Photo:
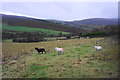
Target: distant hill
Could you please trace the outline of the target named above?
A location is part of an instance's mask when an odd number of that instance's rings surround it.
[[[9,15],[1,14],[2,16],[2,23],[4,24],[8,24],[10,26],[20,26],[25,27],[36,28],[47,29],[51,30],[60,31],[74,33],[79,33],[80,31],[84,31],[84,29],[78,28],[76,26],[76,28],[72,26],[66,25],[61,24],[63,23],[56,23],[48,20],[38,19],[25,17],[21,16],[17,16]]]
[[[52,19],[48,20],[48,21],[56,23],[59,23],[63,25],[68,25],[68,26],[80,28],[84,30],[93,30],[94,28],[98,28],[102,26],[106,27],[104,26],[109,25],[117,25],[118,23],[118,19],[116,18],[92,18],[88,19],[80,20],[72,21],[68,21],[54,20]]]
[[[40,19],[32,18],[21,16],[15,16],[11,15],[0,14],[1,15],[2,15],[2,22],[3,24],[7,24],[9,26],[7,27],[18,26],[27,27],[29,28],[44,29],[58,31],[67,32],[75,34],[78,34],[82,32],[87,32],[93,29],[103,25],[115,25],[119,22],[118,21],[117,19],[113,19],[99,18],[93,18],[81,20],[73,21],[65,21],[50,19]],[[9,28],[4,28],[4,30],[6,29],[8,30]],[[10,28],[11,29],[12,31],[12,28]]]
[[[93,25],[114,25],[118,24],[118,19],[114,18],[113,19],[111,18],[92,18],[88,19],[81,20],[75,21],[72,22],[76,24],[80,24]]]

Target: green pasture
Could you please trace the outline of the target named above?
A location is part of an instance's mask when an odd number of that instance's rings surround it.
[[[3,56],[7,57],[6,64],[4,64],[3,67],[3,78],[116,78],[118,75],[118,71],[117,54],[117,47],[118,46],[114,45],[107,47],[109,44],[109,42],[112,44],[117,44],[113,41],[108,41],[110,40],[109,39],[101,38],[92,38],[88,39],[76,39],[66,40],[54,41],[50,41],[34,43],[20,43],[4,42],[3,45]],[[38,54],[36,50],[34,48],[36,47],[42,47],[46,49],[47,53],[43,54]],[[97,42],[104,48],[100,51],[95,51],[94,47],[96,43]],[[55,51],[54,47],[60,47],[64,48],[64,53],[59,54]],[[16,63],[12,64],[7,64],[8,61],[8,63],[14,59],[13,58],[17,57],[17,61]],[[12,58],[8,56],[10,55],[13,57]],[[21,56],[19,57],[16,56]]]
[[[2,30],[5,31],[3,30],[12,31],[26,32],[43,32],[48,35],[56,34],[56,35],[60,33],[65,34],[70,34],[68,32],[64,32],[60,31],[51,30],[39,28],[33,28],[20,26],[12,26],[5,24],[2,25]]]

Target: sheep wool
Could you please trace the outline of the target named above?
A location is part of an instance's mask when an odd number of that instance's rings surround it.
[[[55,50],[59,52],[64,52],[64,49],[62,48],[55,47]]]
[[[103,48],[101,46],[95,46],[96,51],[99,51]]]

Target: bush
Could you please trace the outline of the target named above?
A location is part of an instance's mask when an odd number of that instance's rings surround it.
[[[46,36],[42,33],[32,32],[21,32],[16,34],[15,35],[15,39],[14,37],[13,42],[35,42],[44,41],[44,36]]]
[[[71,39],[71,35],[70,34],[66,36],[67,39]]]
[[[82,35],[82,37],[88,37],[86,36],[93,37],[102,37],[106,36],[106,32],[90,32],[92,33],[87,33]]]

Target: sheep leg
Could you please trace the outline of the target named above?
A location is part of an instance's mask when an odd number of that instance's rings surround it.
[[[45,51],[44,51],[45,53],[47,52]]]

